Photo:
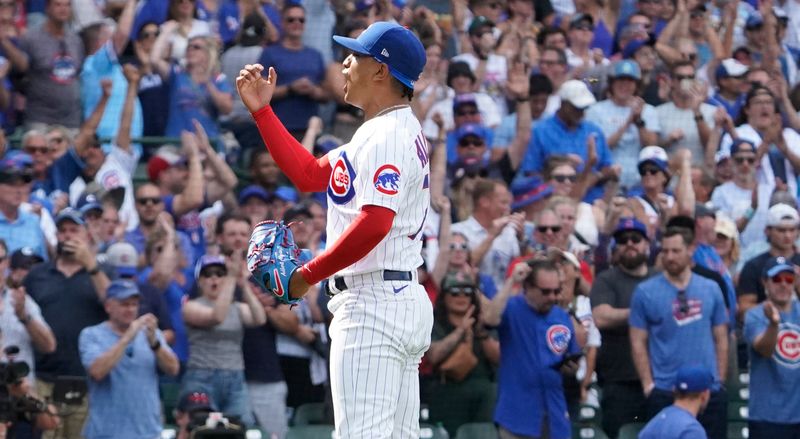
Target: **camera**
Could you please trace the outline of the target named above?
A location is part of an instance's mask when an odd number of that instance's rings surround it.
[[[238,418],[239,417],[224,414],[219,412],[214,412],[200,411],[193,414],[188,427],[190,439],[246,439],[246,429]]]
[[[11,395],[8,390],[8,386],[16,384],[26,377],[30,371],[30,367],[25,361],[15,361],[15,357],[19,354],[19,346],[12,345],[5,348],[4,352],[8,360],[0,363],[0,397],[0,422],[13,422],[26,417],[30,418],[33,415],[47,411],[47,404],[44,402],[28,395],[18,396]]]

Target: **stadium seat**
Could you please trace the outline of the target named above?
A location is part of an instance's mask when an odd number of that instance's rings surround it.
[[[608,439],[607,435],[603,431],[600,427],[595,425],[579,424],[573,424],[572,429],[572,439]]]
[[[728,439],[748,439],[749,435],[749,431],[746,422],[729,422],[727,427],[728,435]]]
[[[174,410],[178,402],[180,395],[180,383],[161,383],[159,386],[160,390],[160,394],[163,410],[165,424],[175,424],[174,414]]]
[[[600,425],[601,416],[600,409],[596,407],[589,405],[580,405],[577,421],[582,424],[593,424]]]
[[[299,406],[295,411],[292,421],[292,425],[296,426],[311,425],[318,425],[327,424],[325,414],[325,403],[307,403]]]
[[[431,425],[431,424],[420,423],[420,439],[448,439],[449,437],[446,431],[440,426]]]
[[[498,432],[496,426],[492,423],[468,423],[460,426],[456,432],[455,439],[498,439]]]
[[[286,439],[330,439],[333,437],[334,427],[329,425],[304,425],[300,426],[294,426],[289,428]]]
[[[637,439],[639,432],[643,429],[646,424],[641,422],[632,423],[624,424],[620,429],[618,434],[617,439]]]
[[[746,422],[748,418],[748,403],[739,401],[732,401],[728,403],[728,420],[736,422]]]

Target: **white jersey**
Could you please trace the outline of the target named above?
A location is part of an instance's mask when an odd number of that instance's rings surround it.
[[[330,152],[328,157],[333,170],[327,188],[328,200],[327,227],[328,247],[336,242],[359,214],[362,207],[366,205],[382,206],[396,212],[393,224],[388,235],[362,259],[338,273],[348,275],[372,272],[380,270],[414,271],[422,264],[421,247],[422,229],[430,206],[428,145],[422,133],[420,123],[409,107],[405,106],[367,120],[355,133],[350,142]]]

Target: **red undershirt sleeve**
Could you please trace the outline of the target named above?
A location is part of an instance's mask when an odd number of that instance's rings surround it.
[[[302,267],[300,273],[306,282],[313,285],[362,259],[379,243],[388,235],[393,223],[395,212],[388,208],[372,205],[364,205],[356,219],[345,230],[336,243]]]
[[[269,104],[252,114],[264,143],[277,164],[297,188],[302,192],[321,192],[326,190],[332,170],[327,156],[317,159],[300,143],[288,132],[275,114],[270,105]]]

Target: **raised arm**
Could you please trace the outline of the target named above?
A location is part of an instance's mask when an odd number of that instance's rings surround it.
[[[132,64],[125,64],[123,67],[123,73],[128,82],[125,99],[122,112],[120,119],[120,123],[115,144],[120,148],[129,153],[131,152],[131,130],[134,108],[138,94],[138,87],[141,74],[138,68]]]
[[[184,131],[181,134],[182,148],[188,162],[188,180],[185,189],[180,193],[175,195],[173,201],[173,216],[178,217],[203,205],[205,186],[203,179],[203,172],[201,160],[198,148],[198,140],[195,134]]]
[[[481,314],[484,324],[488,326],[498,326],[501,322],[503,313],[511,296],[515,294],[515,287],[523,282],[531,271],[530,265],[523,263],[517,263],[514,268],[511,275],[505,281],[501,289],[490,302],[486,305]]]
[[[236,281],[235,275],[229,273],[222,281],[219,294],[212,306],[205,305],[200,303],[196,300],[189,300],[184,306],[182,312],[183,317],[186,324],[202,328],[207,328],[222,324],[224,322],[229,310],[232,305]]]
[[[123,10],[118,20],[116,28],[112,37],[115,53],[120,54],[123,52],[129,41],[131,30],[132,29],[137,1],[135,0],[126,0]]]
[[[79,157],[83,157],[84,150],[93,145],[96,139],[96,132],[105,111],[111,93],[112,83],[111,79],[102,79],[99,84],[102,89],[102,95],[97,105],[88,118],[82,124],[74,142],[76,151]]]
[[[178,22],[171,20],[164,23],[161,28],[159,35],[153,45],[150,55],[150,63],[154,71],[160,75],[164,79],[168,78],[170,73],[170,64],[168,56],[168,52],[170,44],[169,41],[170,39],[178,28]]]
[[[300,191],[305,192],[319,192],[326,189],[332,169],[327,156],[317,159],[289,134],[269,105],[276,88],[277,75],[274,69],[270,66],[267,79],[262,77],[263,67],[259,64],[244,66],[236,80],[236,84],[239,94],[248,110],[252,113],[264,142],[278,165]]]
[[[209,139],[202,125],[197,120],[193,120],[198,149],[201,154],[205,156],[205,163],[211,170],[214,176],[212,180],[207,182],[205,190],[209,202],[214,202],[220,199],[225,195],[233,191],[238,183],[237,176],[231,168],[212,147]]]

